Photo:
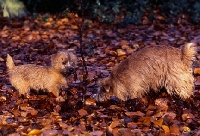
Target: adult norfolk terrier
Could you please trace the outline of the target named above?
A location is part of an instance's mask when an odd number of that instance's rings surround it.
[[[6,64],[8,69],[9,79],[13,87],[18,90],[20,95],[23,94],[28,95],[30,89],[39,90],[41,89],[46,91],[51,92],[57,97],[59,96],[59,89],[67,84],[66,77],[73,72],[76,65],[76,56],[71,52],[65,51],[67,52],[58,52],[57,54],[53,54],[51,57],[51,66],[41,66],[33,64],[29,64],[25,65],[15,66],[11,56],[8,53],[7,57],[7,61]]]
[[[112,69],[110,76],[102,80],[100,89],[98,94],[93,96],[96,100],[103,101],[109,98],[113,95],[116,96],[122,100],[126,100],[129,98],[136,98],[141,97],[145,94],[152,90],[156,92],[160,90],[161,88],[165,88],[170,95],[178,95],[181,99],[185,99],[190,97],[193,93],[194,87],[194,81],[192,69],[192,64],[195,59],[196,50],[193,43],[188,43],[181,49],[176,48],[167,46],[157,46],[147,47],[140,50],[131,54],[127,59],[123,61]]]

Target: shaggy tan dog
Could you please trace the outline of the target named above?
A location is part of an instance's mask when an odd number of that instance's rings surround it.
[[[131,54],[127,59],[123,61],[118,65],[113,68],[110,76],[102,80],[100,90],[98,94],[93,97],[97,100],[102,101],[109,98],[112,95],[116,96],[122,100],[126,100],[129,98],[136,98],[141,97],[145,94],[152,90],[156,92],[160,90],[160,89],[164,87],[170,95],[177,94],[180,98],[185,99],[189,97],[193,94],[194,86],[194,81],[192,69],[192,64],[195,59],[195,55],[196,51],[193,43],[188,43],[181,49],[176,48],[167,46],[157,46],[147,47],[140,50]]]
[[[6,63],[8,70],[9,74],[9,78],[12,85],[14,87],[18,90],[20,95],[23,94],[27,94],[32,89],[38,90],[41,89],[51,92],[57,97],[59,96],[59,89],[67,84],[66,80],[66,76],[68,76],[73,70],[76,64],[76,56],[71,52],[58,52],[57,54],[53,54],[51,57],[51,66],[48,67],[31,64],[16,66],[15,65],[10,55],[8,53],[7,57],[7,61]]]

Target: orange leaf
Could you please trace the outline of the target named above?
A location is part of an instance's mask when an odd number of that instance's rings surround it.
[[[73,25],[71,26],[73,30],[74,28],[75,30],[79,29],[77,25]]]
[[[127,45],[127,41],[125,40],[121,40],[120,42],[121,46],[126,45]]]
[[[169,133],[170,131],[168,126],[164,125],[162,125],[162,129],[163,129],[165,133]]]
[[[117,55],[120,56],[126,55],[126,52],[125,51],[121,49],[117,49]]]
[[[194,68],[194,74],[199,74],[200,76],[200,68]]]
[[[175,125],[170,126],[170,134],[173,135],[180,135],[180,133],[179,126],[174,124]]]
[[[37,129],[35,129],[31,130],[28,134],[28,136],[37,135],[43,134],[42,133],[42,131]]]
[[[113,121],[110,125],[109,127],[114,128],[120,124],[119,120],[115,121]]]
[[[131,117],[134,116],[140,116],[141,117],[145,115],[145,114],[139,111],[135,112],[125,112],[126,115]]]
[[[107,130],[109,131],[107,132],[113,133],[114,127],[115,128],[118,130],[118,128],[116,128],[119,124],[120,124],[119,120],[115,121],[114,121],[109,125],[111,126],[108,126]],[[116,131],[116,130],[115,129],[115,131]],[[114,135],[115,134],[113,134],[113,135]]]
[[[163,123],[163,120],[161,119],[159,120],[157,120],[153,122],[156,126],[157,125],[161,127]]]
[[[84,116],[88,114],[86,110],[82,109],[78,110],[78,112],[80,116]]]
[[[150,125],[152,121],[152,117],[145,117],[147,116],[140,118],[138,121],[143,123],[148,126]]]
[[[94,99],[88,98],[87,100],[86,98],[85,104],[87,105],[91,105],[96,106],[96,101]]]

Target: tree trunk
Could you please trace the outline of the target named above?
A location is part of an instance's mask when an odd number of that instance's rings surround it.
[[[25,6],[24,6],[23,2],[22,2],[18,0],[0,0],[0,4],[2,9],[3,15],[3,17],[13,18],[17,18],[15,17],[19,18],[23,16],[27,16],[28,15],[28,11],[27,11]]]

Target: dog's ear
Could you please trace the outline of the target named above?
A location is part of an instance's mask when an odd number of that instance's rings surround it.
[[[57,54],[52,54],[51,57],[51,59],[52,63],[54,59],[55,61],[56,55]]]
[[[72,63],[73,61],[73,65],[76,66],[77,66],[77,59],[76,55],[72,52],[69,52],[69,56]]]
[[[104,79],[101,81],[101,87],[103,87],[106,92],[110,92],[111,90],[111,84],[110,77],[108,77]]]
[[[106,92],[110,92],[110,85],[107,85],[103,86],[106,91]]]
[[[57,54],[52,54],[51,57],[51,64],[52,66],[57,64],[55,64],[57,58]]]

